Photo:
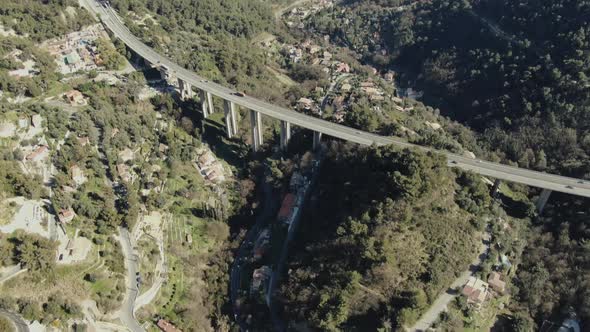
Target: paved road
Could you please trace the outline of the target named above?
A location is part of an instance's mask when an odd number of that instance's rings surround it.
[[[123,254],[125,258],[127,271],[127,290],[124,301],[119,313],[119,317],[126,327],[133,332],[144,332],[144,330],[136,320],[134,314],[135,301],[138,295],[139,291],[136,279],[138,270],[138,259],[134,253],[132,244],[131,244],[128,230],[125,228],[120,228],[119,233],[119,238]]]
[[[179,66],[166,57],[157,53],[131,34],[111,7],[104,8],[93,0],[80,0],[85,6],[100,17],[105,26],[117,37],[123,41],[127,46],[144,59],[153,64],[166,67],[171,75],[187,82],[198,89],[206,91],[222,99],[231,101],[245,108],[256,111],[273,118],[344,140],[364,145],[381,145],[394,144],[401,147],[413,147],[445,154],[449,161],[449,166],[462,168],[486,176],[532,186],[586,197],[590,197],[590,181],[582,181],[578,179],[553,175],[465,157],[451,153],[418,146],[408,143],[398,138],[381,136],[333,123],[265,102],[249,96],[242,97],[235,95],[236,91],[207,80],[184,68]]]
[[[22,318],[22,317],[16,314],[0,309],[0,316],[5,318],[9,320],[13,325],[15,328],[17,332],[28,332],[30,331],[27,324]]]
[[[489,233],[486,233],[486,237],[482,242],[479,252],[478,257],[474,260],[466,271],[462,272],[460,276],[454,281],[447,291],[439,296],[430,307],[411,328],[407,329],[408,331],[417,332],[426,331],[439,317],[442,312],[446,311],[448,304],[460,293],[453,290],[466,284],[469,279],[478,269],[486,257],[489,250],[490,241],[490,237]]]

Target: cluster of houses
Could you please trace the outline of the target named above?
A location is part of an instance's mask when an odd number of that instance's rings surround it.
[[[67,74],[74,73],[78,71],[86,71],[96,69],[104,64],[98,53],[94,42],[100,38],[109,38],[102,26],[98,24],[84,28],[83,30],[70,33],[62,37],[49,40],[42,44],[43,48],[56,57],[56,61],[58,65],[58,70],[63,74]]]
[[[334,4],[334,0],[317,0],[307,5],[299,7],[294,8],[285,14],[286,22],[287,26],[292,27],[304,28],[303,20],[304,20],[311,15],[318,12],[322,9],[332,7]]]
[[[36,62],[31,58],[26,59],[22,59],[23,52],[19,49],[15,49],[15,50],[6,55],[3,59],[10,59],[20,64],[21,68],[9,71],[8,74],[10,76],[19,78],[24,77],[32,77],[38,75],[39,71],[36,67]]]
[[[498,272],[490,272],[487,282],[473,276],[469,278],[468,282],[464,286],[461,293],[466,297],[467,303],[477,309],[481,308],[485,303],[495,295],[504,295],[506,291],[506,282],[502,279],[502,275]]]
[[[224,173],[224,167],[217,159],[209,149],[205,148],[198,152],[199,156],[197,158],[195,167],[196,166],[200,173],[204,178],[206,180],[213,183],[220,183],[226,180]]]

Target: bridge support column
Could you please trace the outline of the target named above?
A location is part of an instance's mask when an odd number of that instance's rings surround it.
[[[192,88],[192,87],[189,83],[182,80],[183,79],[178,79],[179,90],[181,95],[181,100],[185,100],[193,98],[194,94]]]
[[[224,100],[224,108],[226,127],[228,138],[231,138],[237,134],[237,130],[236,109],[235,103],[232,102],[227,100]]]
[[[168,69],[162,66],[159,66],[158,69],[160,73],[161,77],[161,79],[167,82],[173,82],[171,75]]]
[[[548,189],[543,189],[536,203],[536,208],[538,213],[541,215],[547,202],[549,198],[552,191]]]
[[[263,143],[262,127],[262,123],[261,114],[258,112],[250,110],[250,119],[252,130],[252,147],[254,152],[257,152]]]
[[[203,117],[206,119],[209,115],[213,113],[214,109],[213,110],[212,94],[203,90],[200,90],[199,96],[201,103],[202,107]]]
[[[287,147],[291,137],[291,130],[290,123],[286,121],[281,121],[280,126],[280,146],[283,151],[287,150]]]
[[[491,192],[491,194],[492,198],[496,198],[499,192],[499,187],[501,183],[501,180],[497,179],[494,182]]]
[[[314,130],[313,137],[313,150],[317,150],[320,146],[321,142],[322,133],[315,131]]]

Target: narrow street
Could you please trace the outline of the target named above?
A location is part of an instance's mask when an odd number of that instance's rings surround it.
[[[138,258],[134,252],[132,243],[131,242],[128,230],[122,227],[119,230],[119,239],[124,257],[125,257],[125,265],[127,269],[127,273],[126,280],[127,282],[125,298],[119,312],[119,317],[126,327],[133,332],[142,332],[144,330],[136,320],[134,314],[135,301],[139,293],[138,284],[136,280],[138,271]]]
[[[12,323],[14,327],[16,332],[29,332],[30,330],[27,324],[19,315],[0,309],[0,317],[3,317],[7,319]]]

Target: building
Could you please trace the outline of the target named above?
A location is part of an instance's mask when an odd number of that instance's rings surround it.
[[[506,282],[501,280],[501,274],[497,272],[492,272],[489,277],[488,279],[488,283],[494,291],[495,291],[500,294],[504,294],[506,289]]]
[[[133,176],[128,165],[122,163],[116,165],[117,172],[122,180],[126,182],[132,182],[133,180]]]
[[[70,90],[64,94],[65,99],[72,105],[84,105],[86,101],[83,95],[80,91],[76,90]]]
[[[468,304],[471,304],[478,308],[486,301],[489,296],[489,284],[480,279],[472,276],[465,285],[462,291],[462,295],[466,296]]]
[[[36,128],[40,128],[42,124],[42,119],[41,115],[37,114],[33,114],[35,115],[32,115],[31,120],[32,125]]]
[[[67,65],[74,65],[78,63],[81,60],[79,54],[76,52],[72,52],[64,56],[64,63]]]
[[[29,161],[38,162],[43,160],[48,156],[49,152],[48,147],[44,145],[39,147],[35,150],[35,151],[26,156],[26,160]]]
[[[216,158],[215,157],[211,151],[207,150],[198,158],[199,166],[202,168],[209,166],[216,162]]]
[[[394,80],[395,76],[394,72],[390,71],[388,72],[384,75],[384,77],[385,81],[392,82]]]
[[[63,224],[66,224],[72,221],[76,215],[73,209],[69,208],[67,209],[62,210],[58,213],[58,217],[59,221]]]
[[[78,140],[79,144],[83,147],[89,144],[90,142],[89,138],[86,136],[84,137],[79,137]]]
[[[0,138],[8,138],[14,136],[16,132],[16,127],[13,123],[9,122],[3,122],[1,123],[0,124]]]
[[[118,153],[119,158],[124,162],[130,161],[134,159],[135,157],[135,153],[131,149],[127,148]]]
[[[18,127],[22,129],[27,128],[29,125],[29,119],[25,118],[26,117],[22,117],[18,119]]]
[[[70,168],[71,176],[72,179],[78,186],[81,185],[87,181],[87,179],[82,169],[76,165],[75,165]]]
[[[162,331],[167,332],[183,332],[171,323],[166,320],[162,319],[159,319],[157,323],[158,328]]]
[[[346,83],[342,85],[340,89],[343,92],[349,92],[353,89],[352,88],[351,84],[347,83]]]
[[[284,198],[280,209],[277,217],[279,221],[283,222],[289,219],[296,202],[296,197],[293,193],[288,193]]]
[[[336,65],[336,72],[341,73],[350,73],[351,70],[349,65],[347,63],[341,62]]]
[[[310,110],[312,109],[314,105],[314,101],[308,98],[305,98],[303,97],[298,100],[297,105],[298,109],[303,110]]]
[[[258,269],[255,269],[252,276],[252,280],[250,292],[252,296],[253,295],[258,292],[262,290],[265,294],[268,287],[268,282],[272,272],[269,266],[263,266]]]

